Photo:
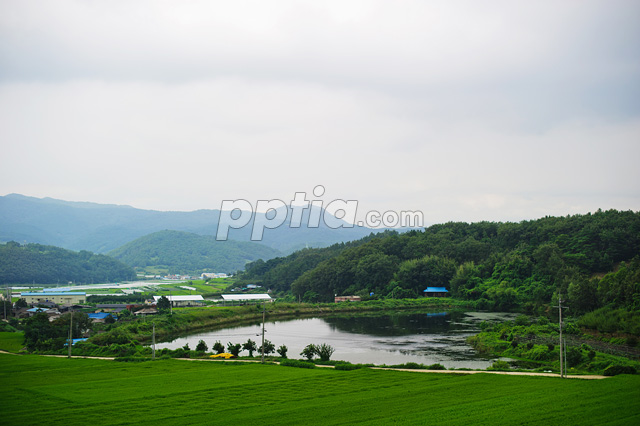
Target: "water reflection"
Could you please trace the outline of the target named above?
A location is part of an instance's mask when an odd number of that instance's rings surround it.
[[[511,318],[512,314],[461,312],[398,312],[396,313],[337,316],[266,322],[266,337],[277,346],[285,344],[289,350],[289,357],[297,358],[304,347],[311,343],[317,344],[328,343],[336,349],[332,358],[356,363],[397,364],[412,362],[427,364],[440,363],[449,368],[485,368],[491,364],[492,360],[477,354],[466,342],[467,337],[478,332],[481,321],[495,321]],[[238,343],[243,343],[250,339],[260,343],[261,325],[254,325],[208,331],[181,337],[169,342],[158,344],[158,348],[177,348],[188,344],[193,349],[202,338],[210,348],[215,341]]]

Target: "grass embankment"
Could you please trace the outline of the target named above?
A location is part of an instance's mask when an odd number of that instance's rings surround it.
[[[262,319],[262,305],[247,305],[242,306],[173,309],[173,315],[160,315],[137,319],[132,321],[122,321],[114,325],[108,333],[123,333],[140,342],[150,342],[153,324],[155,323],[157,339],[200,329],[239,324]],[[467,307],[466,302],[440,298],[426,298],[411,300],[406,299],[396,300],[372,301],[352,303],[312,304],[282,303],[278,302],[266,304],[267,319],[294,317],[305,315],[312,315],[316,316],[347,312],[366,312],[388,310],[411,309],[450,309]]]
[[[587,381],[532,377],[508,377],[485,374],[463,375],[422,374],[362,369],[351,371],[291,368],[271,365],[166,360],[140,363],[119,363],[96,360],[0,355],[0,400],[3,404],[3,424],[33,425],[45,423],[56,425],[172,425],[179,424],[206,425],[253,424],[272,425],[323,424],[437,424],[441,425],[488,424],[496,425],[517,424],[627,425],[640,423],[640,376],[619,376],[605,380]]]
[[[24,346],[23,342],[24,340],[24,334],[15,332],[0,332],[0,350],[14,353],[18,353]]]
[[[468,342],[479,352],[515,359],[513,363],[518,367],[543,371],[550,370],[556,372],[560,372],[560,354],[558,325],[550,323],[544,316],[535,321],[521,315],[514,321],[491,325],[483,325],[483,332],[468,338]],[[622,367],[627,371],[640,371],[640,363],[637,355],[640,351],[626,345],[619,345],[616,350],[598,347],[598,342],[590,340],[591,336],[582,334],[581,330],[573,323],[569,323],[563,328],[564,338],[568,343],[565,357],[567,362],[569,374],[612,374]],[[499,362],[495,364],[495,369],[508,369],[507,363]]]

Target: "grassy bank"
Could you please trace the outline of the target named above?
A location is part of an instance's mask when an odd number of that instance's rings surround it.
[[[120,363],[96,360],[0,355],[0,400],[3,404],[3,424],[35,425],[44,422],[54,425],[165,425],[186,424],[198,425],[261,424],[265,425],[332,424],[437,424],[441,425],[488,424],[498,425],[515,424],[543,425],[558,424],[587,425],[599,424],[626,425],[640,423],[640,377],[626,376],[590,381],[532,377],[508,377],[484,374],[465,376],[370,370],[301,369],[272,365],[196,362],[169,360],[139,363]]]
[[[541,371],[550,370],[556,372],[560,372],[560,362],[559,331],[558,324],[550,323],[544,316],[535,320],[521,315],[516,320],[492,325],[483,325],[484,330],[479,334],[468,338],[468,342],[479,352],[496,356],[514,359],[513,366]],[[622,367],[630,371],[640,372],[640,363],[638,359],[640,352],[636,347],[627,345],[603,345],[582,332],[574,323],[567,323],[563,329],[564,339],[567,343],[566,359],[569,374],[609,374],[613,372],[612,367],[618,369]],[[500,362],[496,368],[509,368],[505,362]]]
[[[125,335],[140,342],[150,342],[153,325],[155,323],[157,338],[163,338],[208,328],[238,325],[262,319],[262,305],[246,305],[240,306],[173,309],[173,315],[158,315],[135,319],[130,321],[124,320],[112,325],[105,335],[91,339],[99,343],[103,341],[107,342],[110,335]],[[405,299],[361,302],[353,303],[309,304],[287,303],[278,302],[266,304],[267,319],[279,319],[310,315],[317,316],[344,313],[372,312],[388,310],[422,309],[429,310],[448,310],[467,307],[466,302],[446,298],[424,298],[415,300]]]

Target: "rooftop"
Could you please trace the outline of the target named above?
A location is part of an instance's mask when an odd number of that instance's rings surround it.
[[[255,300],[269,300],[272,298],[267,294],[232,294],[234,295],[227,294],[223,294],[222,297],[225,301],[229,300],[230,301],[234,301]]]
[[[164,296],[172,302],[177,301],[200,301],[204,302],[203,296],[199,295],[179,295],[175,296]],[[153,296],[153,297],[156,302],[163,296]]]

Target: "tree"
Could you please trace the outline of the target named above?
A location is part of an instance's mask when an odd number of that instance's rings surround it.
[[[24,324],[24,343],[29,351],[55,349],[61,349],[64,345],[66,334],[64,329],[55,325],[48,320],[48,316],[44,313],[36,313],[34,316],[26,320]]]
[[[163,295],[163,296],[158,299],[156,307],[160,313],[166,313],[170,311],[171,307],[171,303],[167,297]]]
[[[225,349],[224,345],[219,341],[216,341],[212,347],[213,352],[214,351],[216,351],[217,354],[224,353]]]
[[[241,350],[242,346],[241,344],[233,344],[230,342],[228,342],[227,346],[228,352],[237,357],[239,354]]]
[[[287,358],[287,353],[288,349],[286,345],[281,345],[277,350],[277,352],[280,356],[282,358]]]
[[[68,332],[70,323],[72,324],[73,328],[72,333],[74,338],[80,338],[93,327],[92,321],[86,313],[78,312],[66,313],[54,321],[53,325],[61,329],[61,334],[66,336]],[[71,315],[73,315],[73,319],[71,322]]]
[[[18,309],[22,308],[26,308],[28,305],[25,299],[24,298],[20,298],[15,304],[15,308]]]
[[[206,352],[208,349],[208,347],[204,340],[200,339],[196,347],[196,351],[201,352]]]
[[[249,356],[252,357],[253,357],[253,352],[257,350],[257,347],[256,342],[255,342],[250,339],[248,339],[247,342],[242,345],[242,349],[245,350],[249,351]]]
[[[263,351],[263,346],[261,345],[258,349],[259,352],[265,354],[263,355],[267,355],[274,352],[275,350],[275,345],[271,342],[269,340],[265,340],[264,343],[264,353]]]
[[[309,344],[304,348],[300,354],[302,356],[303,356],[309,360],[312,360],[315,355],[316,355],[317,351],[317,347],[313,344]]]
[[[327,344],[324,343],[319,346],[316,347],[316,352],[322,361],[328,361],[333,353],[335,352],[335,349],[331,346]]]

